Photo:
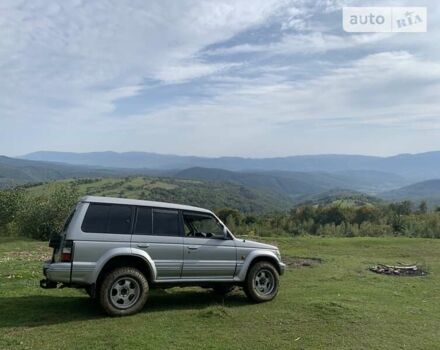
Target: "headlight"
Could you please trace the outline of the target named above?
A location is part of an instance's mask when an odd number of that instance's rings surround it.
[[[276,249],[275,254],[280,261],[281,261],[281,255],[279,250],[277,250]]]

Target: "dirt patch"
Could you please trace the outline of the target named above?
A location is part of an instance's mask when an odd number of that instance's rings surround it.
[[[321,258],[313,257],[305,257],[291,256],[287,256],[282,259],[284,263],[286,263],[287,266],[297,268],[308,267],[312,267],[318,265],[322,263],[322,259]]]
[[[416,264],[412,265],[389,265],[379,264],[369,268],[369,270],[375,273],[396,276],[423,276],[427,274],[427,272],[425,268]]]

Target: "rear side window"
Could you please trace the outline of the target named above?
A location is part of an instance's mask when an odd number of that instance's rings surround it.
[[[153,223],[152,216],[152,209],[147,207],[138,207],[137,212],[137,217],[135,229],[135,234],[146,235],[151,235],[152,233],[152,221]]]
[[[179,223],[179,218],[178,211],[171,210],[153,209],[153,234],[161,236],[180,236]]]
[[[88,209],[82,224],[82,231],[86,232],[107,233],[107,226],[109,215],[111,205],[101,204],[89,204]]]
[[[131,223],[132,209],[130,206],[122,205],[112,205],[110,209],[108,227],[108,233],[121,234],[130,234],[131,228]]]
[[[83,232],[105,233],[120,234],[130,234],[132,218],[132,207],[125,205],[102,204],[92,203],[89,206],[81,227]]]

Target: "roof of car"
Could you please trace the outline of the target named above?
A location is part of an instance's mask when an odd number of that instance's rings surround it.
[[[198,207],[171,203],[152,201],[141,200],[110,197],[94,196],[86,196],[80,199],[81,202],[101,203],[112,204],[119,204],[132,205],[153,207],[162,208],[175,209],[195,211],[207,213],[211,213],[210,210]]]

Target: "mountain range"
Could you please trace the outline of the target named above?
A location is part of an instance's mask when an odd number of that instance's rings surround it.
[[[367,200],[372,200],[373,196],[387,200],[401,200],[405,199],[418,200],[427,199],[431,205],[440,204],[440,179],[440,159],[440,152],[400,155],[389,157],[361,156],[355,155],[318,155],[255,159],[251,158],[229,157],[209,158],[205,157],[166,155],[142,152],[102,152],[80,153],[41,151],[14,158],[0,156],[0,187],[9,187],[22,184],[44,182],[72,178],[120,177],[138,175],[197,180],[205,182],[221,182],[256,190],[279,197],[285,204],[286,198],[294,204],[323,200],[327,201],[335,196],[343,197],[361,198],[364,193]]]
[[[105,167],[72,165],[65,163],[58,163],[46,161],[34,161],[30,160],[13,158],[0,155],[0,188],[31,183],[45,182],[70,178],[88,178],[135,175],[139,174],[146,175],[155,175],[157,172],[153,170],[143,169],[103,168]]]
[[[214,158],[190,156],[166,155],[144,152],[126,152],[122,153],[112,152],[99,152],[81,153],[41,151],[24,155],[20,158],[31,160],[57,162],[79,165],[126,168],[170,170],[175,169],[184,169],[193,167],[216,168],[234,171],[271,171],[275,170],[282,171],[307,172],[331,172],[355,170],[388,172],[404,177],[412,181],[420,181],[440,177],[440,151],[412,154],[403,154],[387,157],[356,155],[306,155],[282,157],[266,158],[220,157]]]

